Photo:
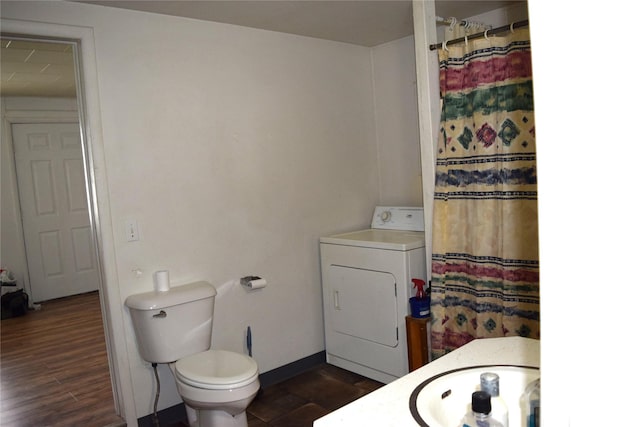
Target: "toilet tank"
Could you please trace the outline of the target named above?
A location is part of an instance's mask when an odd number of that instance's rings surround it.
[[[168,291],[162,292],[154,291],[132,295],[126,298],[125,305],[129,308],[138,345],[139,350],[143,359],[153,363],[170,363],[186,356],[208,350],[211,344],[212,326],[216,289],[207,282],[201,281],[180,286],[172,287]]]

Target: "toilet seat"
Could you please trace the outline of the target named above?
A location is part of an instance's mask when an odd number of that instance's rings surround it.
[[[181,381],[192,386],[204,389],[219,390],[242,387],[251,383],[258,378],[258,367],[256,362],[250,357],[243,354],[222,350],[210,350],[188,356],[177,361],[175,365],[176,377]]]

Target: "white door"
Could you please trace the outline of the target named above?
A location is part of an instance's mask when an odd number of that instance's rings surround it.
[[[87,203],[84,171],[80,133],[78,123],[43,123],[39,124],[12,124],[12,131],[19,193],[30,282],[33,300],[37,302],[98,290],[98,277]]]

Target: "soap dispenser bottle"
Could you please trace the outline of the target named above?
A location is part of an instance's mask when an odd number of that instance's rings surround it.
[[[504,427],[502,423],[501,423],[491,416],[491,396],[489,393],[482,391],[477,391],[472,393],[472,411],[465,415],[460,424],[460,427]]]
[[[509,421],[508,408],[504,399],[500,396],[499,375],[492,372],[485,372],[480,375],[480,382],[481,390],[486,392],[491,396],[492,416],[494,418],[502,423],[504,427],[509,427]]]

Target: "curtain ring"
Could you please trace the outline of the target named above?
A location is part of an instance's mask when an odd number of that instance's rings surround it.
[[[447,42],[445,39],[442,43],[442,49],[448,52],[447,43]]]
[[[453,17],[448,18],[451,20],[450,26],[449,29],[450,31],[454,31],[454,28],[457,22],[457,18]]]
[[[510,26],[510,30],[513,35],[514,31],[514,27],[515,21],[511,23]]]
[[[484,36],[486,40],[489,40],[488,33],[489,29],[486,29],[484,32]]]
[[[465,38],[464,36],[465,41],[465,45],[468,46],[468,37],[465,33]]]

